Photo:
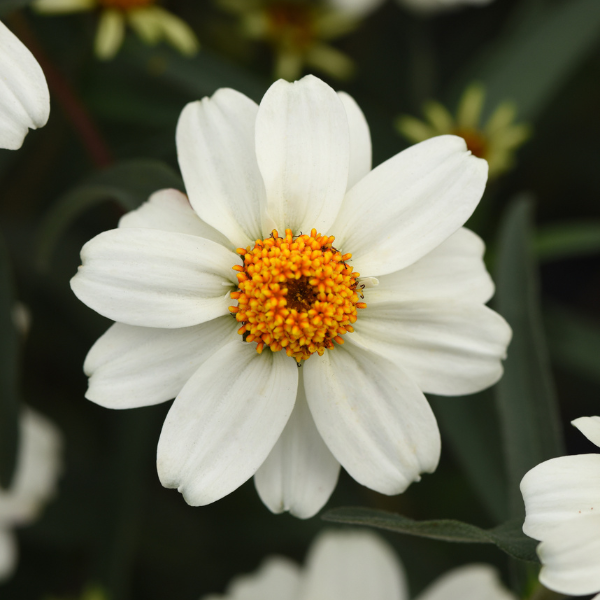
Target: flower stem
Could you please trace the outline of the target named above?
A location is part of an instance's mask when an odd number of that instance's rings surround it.
[[[533,592],[528,600],[563,600],[569,596],[549,590],[540,584]]]

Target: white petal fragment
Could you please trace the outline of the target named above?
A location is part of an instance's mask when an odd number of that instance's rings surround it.
[[[316,428],[306,400],[303,381],[300,377],[297,397],[293,412],[277,443],[254,477],[257,490],[263,502],[275,513],[287,511],[299,518],[309,518],[315,515],[325,504],[336,487],[340,466],[327,447]]]
[[[296,600],[301,577],[299,567],[294,563],[282,557],[272,557],[265,560],[256,574],[240,576],[233,580],[228,588],[227,599],[232,600]]]
[[[313,356],[303,365],[307,399],[318,430],[335,457],[354,479],[373,490],[389,495],[402,493],[412,482],[420,479],[420,473],[435,471],[440,456],[440,437],[435,418],[427,401],[421,391],[405,372],[402,367],[374,354],[347,344],[325,353],[322,357]]]
[[[231,267],[240,263],[240,257],[217,243],[196,236],[148,229],[117,229],[102,233],[84,245],[81,253],[82,265],[70,284],[76,296],[94,310],[113,320],[136,326],[174,328],[191,326],[228,314],[229,293],[236,281]]]
[[[339,216],[331,229],[336,238],[336,247],[352,253],[355,267],[363,276],[378,276],[393,272],[412,264],[440,244],[463,225],[475,209],[483,193],[487,177],[487,161],[471,156],[463,139],[455,136],[439,136],[417,144],[398,154],[373,170],[348,192],[341,208]]]
[[[493,566],[482,564],[471,564],[451,570],[438,579],[415,599],[418,600],[516,600],[515,596],[504,587],[500,579],[498,571]]]
[[[50,105],[49,90],[42,69],[31,53],[21,42],[4,24],[0,22],[0,148],[15,150],[20,148],[29,129],[34,129],[44,126],[49,118]]]
[[[176,189],[165,189],[152,194],[148,200],[137,209],[126,214],[119,221],[119,228],[146,228],[194,235],[211,240],[228,248],[233,247],[226,237],[199,218],[192,208],[187,197]]]
[[[298,383],[298,370],[294,361],[281,352],[266,351],[259,355],[254,344],[246,344],[238,340],[225,346],[204,363],[184,387],[171,408],[164,423],[158,446],[157,463],[159,478],[165,487],[178,489],[189,504],[196,506],[212,503],[235,490],[253,475],[268,456],[284,428],[293,409]]]
[[[576,419],[571,422],[589,441],[600,447],[600,417],[596,416],[590,417],[583,417]]]
[[[368,308],[377,303],[394,301],[399,303],[412,302],[417,303],[435,301],[446,303],[450,302],[487,303],[494,293],[494,285],[483,261],[484,243],[476,234],[465,228],[461,228],[440,245],[413,264],[403,269],[380,277],[378,286],[368,291],[365,298]]]
[[[16,539],[12,531],[0,529],[0,583],[2,583],[9,579],[16,567],[18,555],[18,549]]]
[[[368,531],[327,531],[319,536],[311,548],[307,561],[306,574],[299,600],[408,600],[409,596],[404,571],[393,550],[377,535]]]
[[[364,177],[371,171],[372,165],[372,147],[369,127],[364,115],[356,102],[351,96],[344,92],[338,92],[338,95],[342,102],[346,111],[349,125],[350,141],[350,148],[349,171],[347,189],[349,189],[358,181]]]
[[[588,515],[583,518],[567,521],[553,531],[538,547],[537,551],[543,566],[540,572],[540,582],[551,590],[570,595],[587,595],[600,591],[600,515]]]
[[[544,462],[531,469],[521,481],[520,488],[525,502],[526,516],[523,531],[529,536],[539,540],[544,540],[559,526],[566,520],[579,519],[588,514],[600,513],[600,454],[583,455],[558,457]]]
[[[188,104],[182,112],[178,123],[176,136],[179,162],[190,201],[197,214],[207,223],[227,237],[235,247],[245,247],[261,237],[261,207],[264,203],[265,191],[256,160],[254,128],[258,107],[254,102],[242,94],[230,89],[224,88],[217,91],[212,97]]]
[[[176,397],[187,381],[208,358],[236,336],[239,323],[230,316],[224,316],[193,327],[168,329],[137,327],[116,323],[96,342],[86,357],[83,370],[90,377],[86,398],[104,407],[115,409],[124,409],[157,404]]]
[[[501,360],[506,357],[506,349],[511,337],[511,329],[503,318],[482,304],[444,304],[436,301],[402,304],[393,302],[369,304],[367,299],[367,308],[362,310],[353,333],[347,336],[349,343],[389,358],[394,362],[402,366],[424,392],[445,395],[461,395],[473,393],[489,387],[499,380],[503,372]]]
[[[336,93],[325,83],[313,76],[307,76],[293,84],[280,80],[271,86],[261,102],[256,125],[256,149],[259,167],[266,186],[268,213],[282,234],[287,227],[295,233],[309,233],[313,227],[323,234],[328,231],[338,212],[348,181],[349,157],[349,125],[344,106]],[[267,236],[271,231],[262,231]]]

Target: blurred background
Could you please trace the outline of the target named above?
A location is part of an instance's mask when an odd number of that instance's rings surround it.
[[[557,422],[569,453],[593,452],[595,448],[568,424],[574,417],[599,414],[600,375],[600,3],[596,0],[502,0],[418,10],[417,2],[388,1],[366,8],[330,2],[212,2],[208,0],[168,0],[160,5],[187,24],[199,43],[176,47],[129,27],[115,56],[99,58],[97,30],[107,3],[124,10],[128,2],[101,0],[73,14],[52,14],[26,0],[0,0],[0,18],[36,55],[50,84],[52,111],[47,127],[29,134],[20,152],[0,151],[2,302],[21,302],[30,319],[16,346],[0,341],[4,398],[0,402],[3,433],[14,420],[16,398],[51,419],[63,433],[62,470],[56,493],[36,522],[18,530],[20,558],[15,573],[0,586],[0,597],[9,600],[75,599],[91,584],[101,585],[110,600],[196,599],[209,592],[222,592],[234,574],[253,571],[267,554],[282,554],[302,562],[311,539],[327,525],[319,515],[307,521],[270,513],[257,496],[252,480],[214,506],[190,508],[176,491],[160,487],[154,457],[160,429],[170,404],[121,412],[106,410],[86,400],[82,366],[87,351],[111,323],[78,301],[69,289],[83,243],[102,231],[116,227],[119,217],[162,187],[182,187],[176,160],[175,127],[182,106],[224,87],[236,88],[258,102],[276,76],[312,73],[355,97],[370,123],[375,166],[411,144],[409,132],[426,137],[434,128],[418,123],[437,100],[454,119],[462,99],[463,121],[451,125],[486,156],[492,135],[482,127],[501,105],[505,108],[503,163],[468,225],[487,241],[486,260],[498,286],[494,306],[516,330],[503,381],[494,389],[466,398],[430,398],[442,431],[443,449],[439,468],[400,496],[388,498],[363,488],[344,473],[326,508],[357,505],[394,511],[416,519],[453,518],[488,528],[520,513],[517,483],[525,470],[553,453],[542,445],[528,455],[531,465],[516,464],[510,450],[526,439],[542,439]],[[384,533],[404,563],[413,595],[450,567],[474,561],[497,564],[506,582],[526,591],[506,556],[493,546],[456,544]],[[475,83],[478,91],[466,108],[464,92]],[[277,19],[264,29],[264,14],[278,10]],[[327,16],[327,27],[313,25]]]

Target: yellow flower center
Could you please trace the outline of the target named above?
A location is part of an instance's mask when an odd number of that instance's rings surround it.
[[[256,342],[258,354],[267,346],[274,352],[285,349],[287,355],[299,362],[308,358],[315,352],[322,356],[326,349],[333,349],[333,342],[343,343],[343,335],[352,331],[357,318],[357,309],[366,308],[366,304],[360,301],[357,291],[359,274],[346,264],[352,254],[343,255],[333,247],[334,236],[323,236],[313,229],[310,235],[293,236],[291,229],[286,229],[283,239],[275,229],[266,240],[257,240],[254,246],[236,250],[243,258],[244,264],[232,267],[237,272],[238,290],[230,295],[238,301],[238,306],[229,309],[243,326],[237,331],[248,342]]]
[[[125,11],[150,5],[154,4],[156,0],[99,0],[99,4],[104,8],[111,9],[115,9]]]
[[[458,128],[452,132],[453,134],[463,138],[466,143],[468,148],[474,156],[485,159],[488,151],[488,141],[485,135],[478,130],[469,128]]]
[[[290,1],[284,1],[280,2],[274,2],[267,7],[268,29],[268,36],[275,44],[293,48],[294,49],[302,49],[310,45],[315,36],[314,29],[314,14],[310,6],[296,2]]]

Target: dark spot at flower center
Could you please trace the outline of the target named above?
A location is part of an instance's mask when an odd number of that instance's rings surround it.
[[[286,299],[288,308],[293,309],[299,312],[308,311],[318,299],[317,292],[314,287],[310,285],[306,277],[301,277],[298,279],[290,279],[286,284],[287,290]]]
[[[487,155],[488,150],[486,137],[479,131],[474,129],[463,129],[457,128],[453,133],[458,136],[462,137],[465,141],[468,149],[476,157],[485,159]]]
[[[287,46],[297,50],[302,49],[310,44],[314,37],[314,15],[311,7],[297,2],[289,1],[273,2],[268,8],[269,30],[269,37],[277,44]]]
[[[123,10],[123,11],[142,7],[151,5],[155,3],[155,0],[99,0],[99,4],[104,8]]]

